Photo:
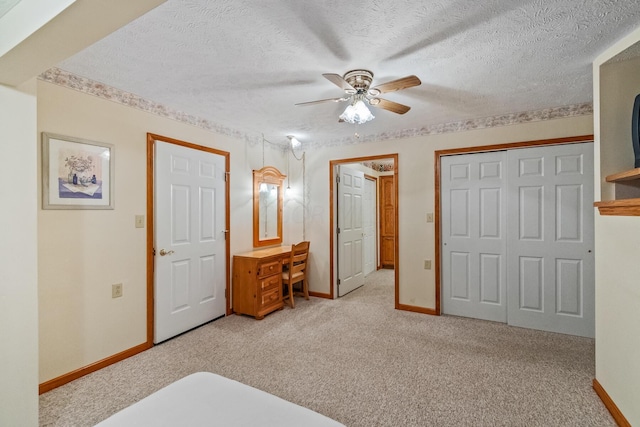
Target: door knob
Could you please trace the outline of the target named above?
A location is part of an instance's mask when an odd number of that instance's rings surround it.
[[[174,251],[173,250],[167,251],[165,249],[161,249],[159,253],[161,256],[170,255],[174,253]]]

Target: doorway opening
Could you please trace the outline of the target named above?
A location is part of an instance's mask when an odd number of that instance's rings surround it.
[[[346,204],[344,200],[340,203],[340,197],[339,168],[344,167],[360,170],[362,174],[363,200],[361,204],[352,205],[358,210],[358,206],[364,211],[364,206],[371,206],[372,200],[364,200],[365,188],[375,181],[375,213],[368,212],[371,216],[374,225],[371,229],[369,218],[363,218],[361,231],[350,230],[360,234],[359,238],[355,236],[356,245],[362,245],[362,276],[366,276],[365,271],[371,272],[372,263],[375,271],[383,267],[381,263],[383,254],[387,261],[385,267],[393,270],[395,308],[399,308],[399,263],[398,208],[397,204],[398,196],[398,153],[334,160],[330,161],[329,169],[330,181],[330,276],[332,281],[330,289],[330,298],[336,298],[341,295],[339,288],[343,282],[340,271],[341,257],[339,247],[344,230],[339,230],[344,208]],[[390,198],[394,201],[394,209],[387,209],[386,213],[381,210],[380,185],[382,175],[393,184],[386,189],[391,192]],[[365,247],[369,248],[374,245],[374,260],[368,259]],[[386,241],[382,242],[381,223],[386,224],[387,237]],[[347,200],[351,199],[352,193],[342,194]],[[345,242],[348,246],[354,240]],[[354,272],[347,268],[348,273]],[[345,271],[343,266],[342,277]],[[372,236],[366,235],[373,232]],[[389,234],[390,229],[394,232]]]

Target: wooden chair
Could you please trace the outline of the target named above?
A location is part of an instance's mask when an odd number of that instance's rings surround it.
[[[295,292],[297,295],[303,295],[306,300],[309,299],[307,275],[306,273],[310,242],[308,241],[304,241],[297,244],[292,245],[291,255],[290,256],[288,266],[288,270],[283,271],[282,276],[283,285],[288,289],[288,294],[283,297],[283,301],[287,300],[291,308],[295,308],[294,296],[294,284],[301,283],[301,291]]]

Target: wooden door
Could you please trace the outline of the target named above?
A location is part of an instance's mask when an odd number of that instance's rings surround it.
[[[380,259],[381,267],[392,269],[396,266],[394,257],[395,249],[395,211],[396,207],[395,194],[395,185],[394,176],[379,176],[380,194]]]

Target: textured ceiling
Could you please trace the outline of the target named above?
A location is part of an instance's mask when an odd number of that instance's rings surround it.
[[[640,21],[639,0],[415,0],[324,1],[308,2],[296,0],[169,0],[147,14],[58,65],[58,69],[128,92],[144,99],[233,130],[250,140],[263,135],[268,139],[285,141],[288,134],[296,135],[302,142],[329,143],[353,141],[356,130],[366,140],[416,134],[428,126],[529,111],[589,103],[592,99],[591,62],[601,51],[634,29]],[[373,86],[415,73],[423,85],[381,96],[412,107],[404,116],[371,107],[376,118],[363,126],[337,122],[347,103],[330,103],[307,106],[294,106],[301,102],[342,96],[342,90],[321,76],[325,73],[343,74],[349,70],[365,68],[374,72]]]

